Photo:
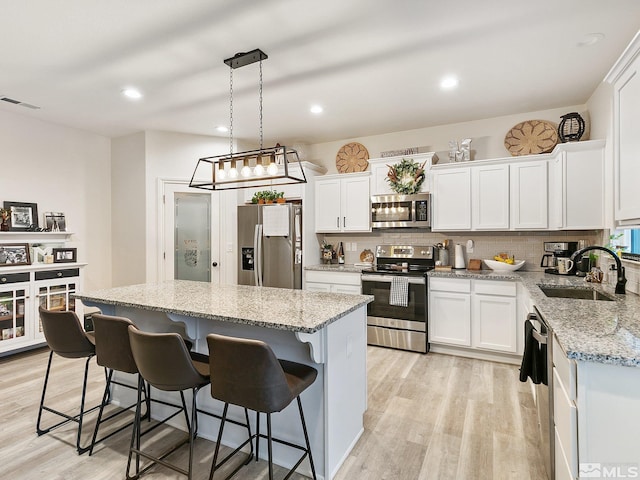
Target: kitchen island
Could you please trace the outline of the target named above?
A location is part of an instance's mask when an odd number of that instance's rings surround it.
[[[153,332],[180,331],[194,341],[194,350],[207,354],[206,334],[212,333],[263,340],[270,345],[278,357],[310,365],[318,370],[318,378],[302,395],[302,399],[318,478],[332,479],[363,431],[363,416],[366,406],[366,305],[372,300],[371,296],[312,292],[264,287],[214,285],[207,282],[176,281],[128,286],[77,294],[84,304],[98,307],[105,314],[123,316],[132,320],[140,329]],[[274,417],[274,435],[298,444],[302,437],[297,410],[294,403]],[[298,453],[274,444],[274,462],[284,466],[293,466]],[[203,389],[198,400],[199,408],[220,414],[223,404],[210,398],[209,389]],[[219,423],[208,417],[200,422],[198,435],[215,441]],[[234,447],[243,441],[245,434],[241,428],[225,429],[224,444]],[[113,393],[114,401],[124,405],[133,399],[132,393],[116,387]],[[309,463],[305,462],[299,468],[300,473],[310,475]],[[135,378],[119,372],[121,378],[135,386]],[[232,413],[238,421],[243,419],[243,411],[237,407]],[[168,395],[154,390],[153,395]]]

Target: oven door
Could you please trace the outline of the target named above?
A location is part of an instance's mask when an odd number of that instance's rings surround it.
[[[374,301],[367,305],[367,334],[368,344],[426,353],[428,349],[427,334],[427,304],[426,283],[424,277],[409,277],[408,307],[390,305],[389,300],[393,275],[372,275],[362,274],[362,290],[363,294],[373,295]]]

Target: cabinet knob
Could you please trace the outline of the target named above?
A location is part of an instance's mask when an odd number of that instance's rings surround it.
[[[6,277],[2,277],[0,280],[0,281],[4,283],[8,280],[7,279]]]
[[[212,262],[212,266],[215,267],[219,266],[218,265],[218,263],[216,262]]]
[[[57,272],[57,277],[61,277],[63,276],[62,272]]]

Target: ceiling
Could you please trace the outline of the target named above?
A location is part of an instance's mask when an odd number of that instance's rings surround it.
[[[0,101],[0,109],[113,137],[145,130],[160,130],[223,136],[214,127],[229,124],[229,68],[222,60],[240,52],[261,48],[270,58],[263,62],[265,145],[332,141],[585,103],[640,27],[640,0],[540,0],[533,2],[506,0],[460,0],[453,2],[429,0],[230,0],[58,0],[0,1],[0,94],[41,108],[36,110]],[[234,70],[233,122],[235,138],[258,139],[258,63]],[[438,84],[446,73],[459,76],[459,88],[443,92]],[[120,94],[129,85],[141,89],[144,98],[132,102]],[[590,33],[604,33],[604,39],[590,46],[578,46]],[[323,105],[324,113],[315,116],[308,111],[312,104]]]

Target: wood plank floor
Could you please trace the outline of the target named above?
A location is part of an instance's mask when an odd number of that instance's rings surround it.
[[[442,480],[489,479],[545,479],[536,433],[535,407],[528,386],[518,381],[518,369],[514,366],[437,354],[424,355],[373,347],[368,348],[368,410],[365,416],[365,432],[337,475],[336,480],[373,479],[438,479]],[[39,438],[34,431],[48,349],[0,359],[0,452],[2,478],[15,480],[43,478],[50,480],[73,480],[77,479],[110,480],[124,478],[130,431],[122,432],[101,444],[92,457],[76,455],[74,448],[75,425],[66,426]],[[53,405],[69,411],[77,405],[84,361],[55,357],[48,397]],[[207,479],[215,443],[199,438],[196,443],[194,479]],[[88,399],[88,405],[98,404],[104,385],[104,374],[92,361]],[[268,478],[266,462],[260,461],[242,469],[234,478],[244,480]],[[143,478],[149,479],[181,479],[185,477],[162,468],[153,468]],[[156,435],[170,443],[177,433],[168,427]],[[87,419],[87,442],[95,420],[95,413]],[[171,457],[179,461],[186,459],[184,449]],[[282,478],[284,470],[278,468],[275,478]],[[305,478],[294,474],[293,479]]]

